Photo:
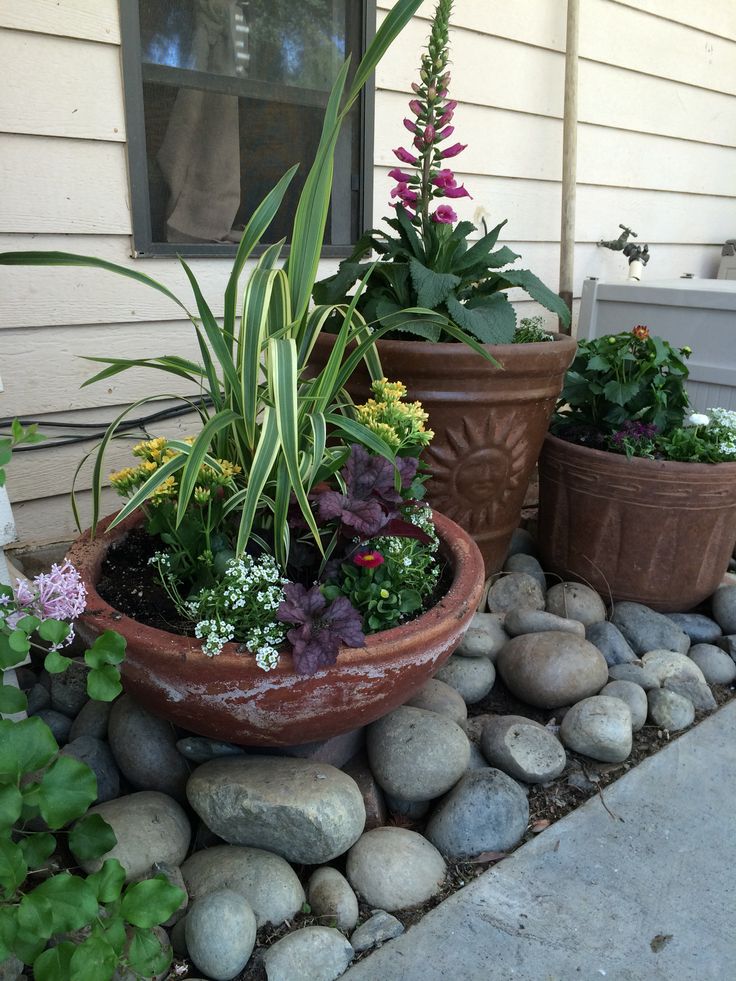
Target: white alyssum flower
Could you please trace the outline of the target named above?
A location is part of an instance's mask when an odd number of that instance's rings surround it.
[[[693,413],[687,417],[686,424],[690,426],[708,426],[711,420],[708,415],[701,413]]]

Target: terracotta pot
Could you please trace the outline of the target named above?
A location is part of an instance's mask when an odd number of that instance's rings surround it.
[[[736,542],[736,463],[698,464],[633,458],[578,446],[548,434],[540,459],[539,547],[544,568],[569,580],[587,582],[604,597],[641,603],[661,611],[687,611],[713,593],[719,585]]]
[[[428,343],[416,341],[378,341],[377,346],[386,377],[406,383],[410,397],[422,401],[436,438],[422,456],[433,476],[428,486],[428,500],[437,510],[450,517],[471,534],[483,554],[487,576],[502,568],[512,533],[518,525],[528,483],[533,472],[567,370],[576,352],[576,341],[564,335],[556,335],[553,343],[486,346],[503,368],[498,369],[461,343]],[[364,401],[369,395],[369,378],[365,369],[357,370],[347,387],[355,401]],[[317,367],[325,363],[335,339],[325,333],[318,338],[312,361]]]
[[[442,553],[452,568],[452,584],[437,605],[410,623],[368,637],[365,649],[342,649],[336,664],[309,677],[295,674],[291,655],[283,654],[277,668],[267,673],[258,668],[250,655],[237,654],[237,644],[227,644],[220,655],[210,658],[202,653],[200,641],[140,624],[109,606],[95,591],[106,552],[142,520],[134,514],[111,532],[105,531],[113,516],[102,522],[94,540],[87,531],[72,544],[68,556],[79,571],[88,591],[87,609],[78,622],[78,632],[88,644],[108,628],[118,631],[127,641],[126,657],[122,667],[123,685],[145,708],[185,729],[214,738],[252,746],[290,746],[328,738],[370,723],[406,701],[427,681],[458,645],[477,607],[483,587],[483,560],[471,538],[447,517],[434,515]]]

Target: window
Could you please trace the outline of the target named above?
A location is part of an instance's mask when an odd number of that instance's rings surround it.
[[[375,0],[122,0],[123,58],[135,252],[140,255],[223,255],[233,253],[244,227],[257,204],[291,165],[301,164],[282,207],[268,231],[264,244],[289,236],[295,206],[317,146],[330,88],[348,52],[356,65],[375,26]],[[338,141],[324,255],[346,255],[363,228],[363,215],[369,215],[372,162],[372,93],[366,92],[351,114]]]

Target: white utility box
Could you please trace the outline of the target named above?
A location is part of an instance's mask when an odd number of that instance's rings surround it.
[[[693,353],[689,360],[690,375],[687,386],[693,408],[702,411],[715,406],[736,410],[736,279],[682,279],[636,282],[605,282],[590,278],[584,281],[578,329],[578,338],[588,339],[632,329],[639,324],[646,325],[652,334],[661,336],[677,347],[689,346]]]

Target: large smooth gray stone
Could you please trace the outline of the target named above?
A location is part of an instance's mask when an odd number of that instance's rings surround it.
[[[347,877],[354,890],[372,907],[392,911],[413,907],[425,902],[439,892],[445,880],[446,866],[441,854],[426,838],[415,832],[400,828],[387,826],[375,829],[363,835],[348,853],[346,868]]]
[[[404,704],[436,713],[447,717],[460,726],[467,718],[468,713],[466,704],[461,695],[455,688],[436,678],[431,678],[425,684],[414,696]]]
[[[504,571],[510,573],[524,573],[530,575],[537,580],[543,591],[546,591],[547,586],[545,573],[539,561],[532,555],[524,553],[518,553],[509,556],[504,565]]]
[[[498,614],[482,612],[475,613],[467,630],[455,652],[464,657],[485,657],[494,662],[498,654],[509,638],[502,624],[503,617]]]
[[[572,704],[599,691],[607,683],[608,671],[605,659],[598,649],[586,640],[573,634],[557,631],[523,635],[512,639],[499,654],[497,665],[502,678],[513,694],[533,706],[552,709]]]
[[[193,773],[187,786],[187,796],[193,808],[211,830],[231,844],[248,845],[276,852],[290,861],[308,864],[322,864],[343,853],[357,840],[364,828],[366,813],[361,792],[352,778],[328,764],[296,758],[264,756],[220,759],[203,764]]]
[[[109,718],[112,707],[112,703],[90,699],[83,707],[73,722],[69,736],[70,742],[81,736],[88,736],[106,741],[107,737]]]
[[[723,632],[718,624],[710,618],[701,614],[687,613],[669,613],[665,615],[671,620],[690,637],[691,644],[713,643],[721,636]]]
[[[346,878],[337,869],[327,866],[323,866],[315,871],[309,879],[307,894],[307,898],[312,914],[326,922],[332,920],[335,927],[342,931],[348,932],[355,927],[359,914],[357,898]]]
[[[606,607],[599,594],[587,585],[575,582],[564,582],[555,584],[548,590],[546,600],[546,610],[561,617],[579,621],[586,626],[606,620]]]
[[[498,716],[487,723],[482,730],[481,747],[485,758],[491,766],[500,769],[514,778],[529,783],[543,783],[558,777],[566,765],[566,754],[559,740],[544,727],[530,720],[521,720],[515,716]]]
[[[73,660],[64,672],[51,675],[50,690],[51,706],[54,710],[62,713],[73,719],[78,714],[89,699],[86,686],[88,670],[84,662]]]
[[[190,772],[187,764],[177,750],[175,729],[171,724],[152,715],[135,702],[129,695],[123,695],[114,704],[109,717],[108,737],[111,750],[124,777],[137,789],[159,791],[181,800],[185,800],[185,786]]]
[[[536,633],[554,630],[572,633],[578,636],[585,637],[586,633],[584,625],[579,621],[565,618],[549,612],[536,610],[512,610],[506,615],[505,624],[505,630],[512,637],[530,633]]]
[[[598,648],[604,656],[609,667],[617,664],[630,663],[638,658],[617,626],[608,620],[591,624],[586,628],[585,637]]]
[[[383,910],[376,910],[371,917],[358,927],[351,936],[350,941],[356,953],[369,949],[401,935],[404,931],[404,925],[395,917]]]
[[[666,689],[654,689],[648,693],[649,711],[649,717],[654,724],[672,732],[687,728],[694,720],[694,707],[691,701],[682,695]]]
[[[710,644],[696,644],[689,650],[689,656],[701,670],[707,683],[712,684],[727,685],[736,680],[736,665],[731,657],[720,648]]]
[[[646,721],[648,709],[648,703],[646,694],[643,688],[634,682],[625,680],[615,680],[608,683],[601,691],[600,695],[621,699],[629,708],[632,720],[632,731],[637,732],[643,727]]]
[[[487,608],[490,613],[507,613],[511,610],[520,608],[541,610],[545,608],[545,598],[544,591],[537,579],[526,573],[512,573],[502,576],[490,587],[487,599]]]
[[[435,677],[456,690],[467,704],[474,704],[483,699],[492,689],[495,682],[496,672],[493,661],[489,658],[481,657],[465,657],[455,654],[437,671]]]
[[[711,601],[713,616],[720,626],[724,635],[736,633],[736,585],[721,586],[713,595]]]
[[[573,751],[603,762],[622,762],[630,755],[632,744],[632,716],[627,704],[619,698],[601,695],[587,698],[572,706],[563,718],[560,729],[560,736],[564,745]]]
[[[310,926],[289,933],[266,950],[263,960],[268,981],[335,981],[345,970],[354,956],[354,951],[350,943],[338,930],[321,926]]]
[[[246,965],[254,948],[256,936],[256,920],[252,910],[240,894],[224,889],[199,898],[193,902],[186,917],[184,930],[188,954],[196,967],[215,981],[231,981]]]
[[[651,609],[644,605],[631,602],[621,602],[615,604],[612,620],[620,630],[636,654],[640,656],[654,650],[668,650],[686,654],[690,646],[690,640],[687,634],[666,616]]]

